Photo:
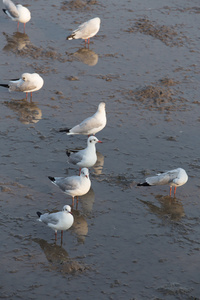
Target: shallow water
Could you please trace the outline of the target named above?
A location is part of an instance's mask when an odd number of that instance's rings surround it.
[[[5,88],[0,87],[1,103],[0,121],[1,149],[1,192],[0,205],[1,245],[0,249],[1,265],[1,298],[16,299],[56,298],[63,299],[189,299],[199,299],[200,290],[199,261],[199,177],[199,120],[199,7],[199,1],[168,1],[163,4],[157,1],[106,1],[76,1],[56,3],[52,1],[30,1],[26,2],[32,13],[32,19],[26,26],[26,34],[16,33],[17,24],[7,19],[2,12],[0,41],[1,45],[0,59],[1,63],[0,74],[1,82],[6,83],[9,78],[16,78],[24,72],[37,72],[44,78],[45,84],[40,91],[33,93],[33,104],[25,102],[23,93],[9,93]],[[77,174],[78,170],[67,163],[66,148],[86,147],[86,136],[68,136],[58,132],[59,128],[73,125],[94,113],[100,101],[106,102],[108,125],[96,135],[104,144],[97,145],[99,166],[90,170],[92,185],[92,190],[82,198],[73,213],[76,221],[72,229],[64,233],[64,244],[60,246],[60,235],[56,246],[53,231],[37,222],[36,211],[58,211],[66,204],[71,204],[71,200],[48,180],[48,176],[64,176]],[[169,187],[136,187],[147,175],[182,166],[190,176],[188,182],[177,190],[177,199],[169,198]],[[82,22],[98,15],[102,20],[100,32],[92,39],[89,50],[84,48],[84,42],[78,40],[66,41],[66,36]]]

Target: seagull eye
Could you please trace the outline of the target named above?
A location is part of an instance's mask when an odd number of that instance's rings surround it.
[[[23,81],[25,81],[25,77],[22,77]]]

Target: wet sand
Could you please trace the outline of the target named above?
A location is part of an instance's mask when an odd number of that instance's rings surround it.
[[[124,1],[66,1],[62,2],[29,0],[25,3],[32,13],[32,19],[26,26],[26,34],[22,33],[24,25],[20,24],[20,32],[16,32],[17,24],[8,19],[2,12],[1,19],[0,83],[6,83],[9,78],[16,78],[24,72],[38,72],[44,79],[45,85],[40,91],[33,93],[33,104],[24,100],[24,93],[10,93],[0,86],[1,104],[0,120],[1,150],[0,205],[1,245],[0,249],[1,265],[1,298],[8,299],[134,299],[199,299],[200,292],[199,265],[200,234],[199,219],[199,171],[200,167],[199,156],[199,96],[200,92],[199,81],[199,16],[200,10],[198,1],[168,1],[163,4],[157,1],[136,2]],[[75,225],[64,234],[64,241],[60,246],[60,234],[55,245],[53,231],[37,221],[36,210],[44,212],[60,210],[65,204],[71,204],[71,200],[48,180],[48,176],[64,176],[78,174],[78,169],[67,163],[66,148],[76,148],[85,147],[87,138],[83,136],[69,136],[58,132],[59,128],[72,126],[94,113],[102,100],[106,103],[108,125],[96,135],[104,143],[98,146],[98,165],[90,170],[92,185],[91,191],[80,199],[78,208],[74,207]],[[169,198],[169,187],[137,187],[137,183],[143,181],[145,176],[182,166],[187,172],[190,180],[177,190],[176,198]],[[101,28],[96,37],[92,38],[89,49],[84,49],[84,42],[80,40],[67,41],[66,36],[79,24],[95,16],[101,17]]]

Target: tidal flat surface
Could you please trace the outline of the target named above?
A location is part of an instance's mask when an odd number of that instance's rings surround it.
[[[4,299],[156,299],[200,299],[200,280],[199,261],[200,241],[199,196],[200,162],[199,157],[200,83],[199,55],[200,51],[199,24],[200,10],[199,1],[168,0],[164,1],[80,1],[35,1],[27,0],[24,4],[30,9],[32,16],[24,35],[22,23],[17,33],[17,24],[1,13],[0,58],[0,83],[7,83],[9,79],[17,78],[24,72],[38,72],[46,82],[40,91],[33,93],[33,102],[26,101],[23,93],[9,93],[7,89],[0,87],[0,135],[1,139],[0,180],[1,195],[0,200],[0,215],[1,237],[0,255],[1,269],[0,297]],[[92,187],[88,194],[82,197],[73,211],[75,222],[72,228],[64,234],[64,242],[60,245],[60,234],[55,245],[53,231],[37,221],[36,211],[49,212],[60,210],[66,204],[71,204],[71,199],[49,181],[48,176],[69,176],[78,174],[78,169],[67,163],[66,148],[82,148],[86,146],[87,136],[69,136],[58,132],[60,128],[73,126],[94,113],[102,100],[106,103],[108,125],[96,135],[104,143],[97,145],[98,163],[90,172]],[[146,176],[182,166],[187,172],[190,180],[177,190],[176,198],[169,198],[169,187],[137,187],[137,183],[143,181]],[[84,47],[84,41],[78,40],[67,41],[66,37],[80,24],[96,16],[101,17],[101,27],[99,32],[91,41],[89,49]]]

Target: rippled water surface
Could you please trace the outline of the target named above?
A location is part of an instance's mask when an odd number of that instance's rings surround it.
[[[0,83],[7,83],[8,79],[17,78],[24,72],[38,72],[44,79],[45,85],[40,91],[33,93],[33,102],[25,101],[23,93],[9,93],[6,88],[0,87],[1,106],[0,115],[1,157],[0,164],[1,170],[0,185],[1,189],[0,206],[1,245],[0,250],[1,272],[0,294],[3,299],[165,299],[199,299],[200,291],[199,252],[200,248],[199,201],[200,174],[199,147],[199,103],[200,88],[199,53],[200,46],[199,31],[199,1],[127,1],[34,1],[28,0],[24,3],[31,10],[32,18],[26,25],[26,33],[22,34],[24,25],[20,24],[20,31],[16,33],[17,25],[1,13],[0,58]],[[63,193],[49,181],[48,176],[65,176],[78,174],[78,169],[67,163],[66,148],[85,148],[87,138],[83,136],[68,136],[57,131],[61,128],[74,125],[93,114],[101,101],[105,101],[108,121],[107,126],[96,135],[104,144],[97,144],[98,156],[97,165],[89,171],[92,184],[90,192],[81,198],[78,205],[73,211],[75,222],[72,228],[64,234],[64,240],[61,246],[59,233],[57,244],[54,243],[54,231],[37,221],[36,211],[49,212],[60,210],[66,204],[71,204],[71,198]],[[182,166],[187,172],[190,180],[177,190],[176,198],[169,198],[169,187],[137,187],[137,183],[143,181],[145,176]],[[67,41],[66,36],[81,23],[95,16],[101,17],[101,28],[96,37],[92,38],[89,49],[84,47],[84,41],[79,40]]]

